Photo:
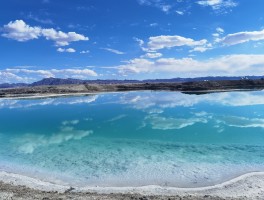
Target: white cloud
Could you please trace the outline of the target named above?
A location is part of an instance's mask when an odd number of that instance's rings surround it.
[[[160,53],[147,53],[141,57],[146,58],[157,58],[162,57],[162,54]]]
[[[152,51],[160,50],[160,49],[176,47],[185,46],[192,46],[190,47],[197,46],[201,46],[206,44],[207,42],[208,41],[204,39],[202,40],[196,41],[190,38],[186,38],[181,36],[175,35],[172,36],[168,35],[162,35],[160,36],[150,37],[147,45],[149,50]]]
[[[13,68],[11,69],[0,70],[0,83],[9,82],[31,82],[36,81],[43,78],[55,77],[60,78],[77,78],[86,79],[89,77],[94,77],[99,75],[94,71],[90,69],[55,69],[39,70],[25,69]]]
[[[22,69],[7,69],[4,71],[10,72],[16,74],[27,74],[36,75],[46,78],[51,77],[55,77],[55,76],[51,71],[47,70],[38,70]]]
[[[68,48],[66,49],[62,48],[58,48],[57,51],[62,53],[63,52],[73,53],[77,51],[76,50],[72,48]]]
[[[172,72],[174,77],[185,77],[208,76],[236,76],[255,75],[264,74],[264,55],[239,54],[230,55],[222,56],[217,58],[200,61],[192,58],[184,58],[180,59],[170,58],[161,58],[157,60],[153,61],[146,59],[138,58],[131,60],[126,64],[117,66],[116,67],[121,74],[140,73],[166,73],[172,75]]]
[[[219,33],[213,33],[212,36],[217,38],[221,35]]]
[[[198,4],[202,6],[209,6],[214,10],[219,10],[229,8],[236,7],[238,4],[232,0],[200,0],[202,1],[197,1],[197,5]]]
[[[198,46],[200,47],[196,47],[189,51],[192,52],[204,52],[208,50],[210,48],[208,48],[204,46]]]
[[[222,34],[225,32],[223,28],[219,27],[216,28],[217,33]]]
[[[147,73],[152,71],[156,69],[152,69],[154,62],[146,59],[141,58],[137,58],[135,59],[129,60],[127,64],[118,66],[116,68],[120,71],[118,72],[124,74],[135,73]]]
[[[51,69],[53,70],[49,70],[53,73],[57,75],[61,74],[65,77],[72,77],[76,75],[82,75],[83,77],[92,76],[98,76],[96,72],[92,70],[88,69],[58,69],[60,70],[56,69]]]
[[[57,46],[66,46],[70,44],[70,42],[81,41],[85,41],[89,40],[89,38],[84,36],[85,35],[78,34],[74,32],[71,32],[65,33],[61,31],[56,31],[56,30],[52,28],[50,29],[42,29],[42,35],[48,40],[53,40]]]
[[[205,0],[201,1],[198,1],[197,3],[204,6],[214,6],[222,3],[224,1],[220,0]]]
[[[176,10],[178,11],[174,11],[179,15],[184,15],[184,12],[182,11]]]
[[[144,47],[145,42],[141,39],[134,37],[133,39],[135,40],[143,51],[150,51],[148,49]]]
[[[113,53],[116,54],[120,55],[125,54],[125,53],[118,50],[113,49],[109,48],[102,48],[100,49],[105,50]]]
[[[28,25],[22,20],[15,20],[17,21],[12,21],[10,22],[2,28],[2,32],[3,32],[2,36],[11,39],[16,40],[22,42],[34,39],[38,39],[40,37],[44,37],[48,40],[51,40],[55,42],[56,46],[66,46],[70,44],[72,42],[81,41],[85,41],[89,40],[89,38],[82,35],[74,32],[70,32],[66,33],[61,31],[56,31],[54,28],[44,29],[40,27],[32,27]]]
[[[84,50],[79,53],[81,54],[87,54],[91,52],[88,50]]]
[[[28,79],[26,78],[21,77],[13,73],[6,71],[0,71],[0,81],[1,79],[0,83],[4,83],[19,82],[28,82]]]
[[[264,40],[264,29],[260,31],[244,32],[240,32],[232,34],[229,34],[225,37],[219,41],[226,45],[234,45],[251,41],[257,41]]]
[[[141,48],[144,44],[144,41],[141,39],[135,37],[133,38],[137,43],[138,41],[138,43]]]
[[[223,28],[219,27],[216,28],[216,33],[213,33],[212,36],[214,37],[214,41],[215,43],[219,43],[221,41],[220,36],[221,35],[225,33],[223,32],[225,32]]]
[[[5,25],[4,26],[2,30],[4,32],[2,35],[2,36],[7,38],[16,40],[22,42],[34,39],[37,39],[41,36],[42,32],[41,34],[42,29],[39,27],[31,27],[28,25],[22,20],[17,20],[13,22],[12,21]]]

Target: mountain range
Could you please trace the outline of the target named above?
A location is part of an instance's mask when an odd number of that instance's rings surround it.
[[[183,78],[161,79],[157,79],[135,80],[99,80],[101,79],[95,80],[84,80],[68,78],[69,79],[55,78],[45,78],[39,81],[28,84],[26,83],[4,83],[0,84],[0,88],[16,88],[23,87],[51,85],[55,85],[84,84],[116,84],[137,83],[173,83],[186,82],[207,81],[231,80],[238,80],[251,79],[249,80],[263,79],[264,77],[264,76],[243,76],[231,77],[219,76],[215,77],[211,76],[209,77],[187,78]]]

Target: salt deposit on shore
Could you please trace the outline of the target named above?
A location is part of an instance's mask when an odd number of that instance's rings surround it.
[[[203,199],[203,197],[209,199],[226,199],[230,198],[235,199],[264,199],[264,172],[259,172],[249,173],[218,185],[198,188],[183,188],[165,187],[155,186],[133,187],[87,187],[77,188],[73,186],[60,185],[41,181],[36,179],[15,174],[0,172],[0,181],[2,181],[0,191],[0,199],[7,199],[11,197],[18,197],[14,199],[21,199],[19,195],[24,198],[28,195],[29,199],[34,197],[39,198],[44,198],[47,194],[53,198],[56,193],[56,198],[66,199],[71,197],[80,199],[85,198],[91,199],[95,198],[112,199],[129,199],[133,197],[139,198],[141,196],[152,199],[160,199],[166,197],[172,197],[179,200],[181,196],[184,199]]]

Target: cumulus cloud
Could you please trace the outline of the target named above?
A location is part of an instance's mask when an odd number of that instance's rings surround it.
[[[143,51],[148,52],[144,57],[154,58],[153,56],[161,57],[156,55],[161,55],[155,52],[162,49],[170,49],[170,48],[187,46],[193,48],[190,52],[198,51],[199,52],[204,52],[211,48],[213,46],[205,39],[204,39],[196,41],[190,38],[186,38],[182,36],[176,35],[161,35],[159,36],[149,37],[149,40],[146,45],[144,41],[140,39],[136,38],[133,39],[138,43],[140,47]]]
[[[23,78],[13,73],[6,71],[0,71],[0,80],[1,80],[0,82],[4,83],[8,83],[12,80],[14,82],[27,82],[28,80],[27,78]]]
[[[141,57],[145,58],[143,57],[148,58],[157,58],[162,57],[162,54],[160,53],[147,53]]]
[[[10,83],[15,82],[30,82],[38,80],[42,78],[56,77],[59,78],[79,78],[86,79],[87,77],[91,77],[98,76],[98,74],[94,71],[90,69],[74,69],[76,68],[70,69],[72,68],[64,69],[56,69],[36,70],[29,69],[11,68],[13,69],[6,68],[8,69],[0,70],[0,83],[4,83],[6,82]]]
[[[41,37],[45,37],[47,40],[51,40],[54,41],[56,46],[66,46],[70,44],[72,42],[81,41],[85,41],[89,40],[89,38],[83,35],[74,32],[70,32],[66,33],[61,31],[58,31],[52,28],[46,29],[44,29],[40,27],[27,25],[23,20],[15,20],[17,21],[12,21],[10,22],[2,28],[2,36],[11,39],[21,42],[24,42],[30,40],[37,39]]]
[[[55,29],[51,28],[49,29],[42,29],[42,34],[47,40],[51,40],[56,42],[54,43],[58,46],[66,46],[70,44],[70,42],[82,41],[86,41],[90,39],[89,38],[84,36],[84,35],[79,34],[74,32],[71,32],[65,33],[61,31],[56,31]]]
[[[174,74],[174,77],[181,76],[181,77],[214,76],[219,76],[223,75],[226,76],[230,75],[231,76],[235,75],[236,76],[255,75],[264,74],[264,55],[242,54],[236,54],[232,55],[222,56],[217,58],[204,60],[198,60],[191,58],[184,58],[180,59],[170,58],[161,58],[154,61],[142,58],[138,58],[130,60],[125,64],[114,67],[122,74],[139,73],[151,73],[162,72],[167,73]]]
[[[216,30],[216,32],[211,35],[214,37],[214,42],[218,43],[219,42],[221,41],[220,36],[220,35],[224,34],[225,30],[223,28],[219,27],[217,27]]]
[[[109,52],[120,55],[125,54],[125,53],[115,49],[107,48],[100,48],[103,50],[109,51]]]
[[[62,53],[63,52],[73,53],[77,51],[76,50],[72,48],[68,48],[66,49],[62,48],[58,48],[57,51]]]
[[[231,0],[199,0],[201,1],[197,1],[197,5],[198,4],[202,6],[209,6],[214,10],[218,10],[228,8],[236,7],[238,5],[235,1]]]
[[[4,71],[12,72],[10,73],[17,74],[28,74],[37,75],[41,76],[45,78],[51,77],[55,77],[55,76],[51,71],[47,70],[38,70],[22,69],[7,69]]]
[[[67,77],[74,77],[74,75],[82,75],[83,77],[92,76],[97,76],[97,73],[95,71],[88,69],[51,69],[53,70],[49,70],[56,75],[62,74]]]
[[[196,47],[189,51],[192,52],[204,52],[208,50],[210,48],[203,46],[198,46],[200,47]]]
[[[152,51],[160,50],[160,49],[177,47],[184,46],[191,46],[189,47],[198,46],[202,46],[206,44],[207,42],[207,40],[205,39],[201,39],[203,40],[196,41],[190,38],[186,38],[181,36],[175,35],[162,35],[160,36],[150,37],[147,45],[149,50]]]
[[[5,32],[1,35],[4,37],[22,42],[30,40],[37,39],[42,35],[42,29],[39,27],[32,27],[28,25],[22,20],[15,20],[17,21],[12,22],[14,21],[9,22],[8,24],[3,26],[2,32]]]
[[[234,45],[251,41],[257,41],[264,40],[264,29],[260,31],[244,32],[240,32],[232,34],[229,34],[225,37],[219,40],[221,41],[218,42],[221,42],[226,45]]]

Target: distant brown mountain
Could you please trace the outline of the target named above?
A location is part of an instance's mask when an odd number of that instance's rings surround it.
[[[263,79],[264,77],[264,76],[252,76],[224,77],[222,76],[214,77],[209,77],[187,78],[182,78],[162,79],[158,79],[136,80],[114,80],[116,79],[110,80],[85,80],[75,79],[67,78],[69,79],[53,78],[45,78],[39,81],[31,83],[32,84],[20,83],[6,83],[0,84],[0,88],[14,88],[21,87],[34,86],[55,85],[86,84],[116,84],[137,83],[173,83],[186,82],[207,81],[231,80],[240,80],[251,79],[249,80]]]

